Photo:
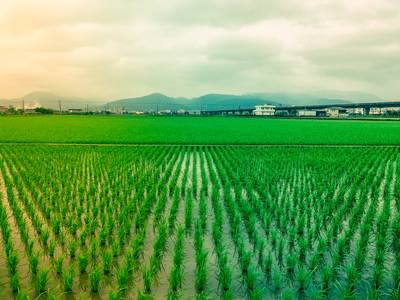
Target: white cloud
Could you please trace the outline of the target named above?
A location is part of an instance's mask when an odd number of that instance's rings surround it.
[[[197,96],[209,92],[244,93],[248,92],[307,91],[338,88],[354,90],[361,89],[388,98],[398,98],[394,82],[400,71],[400,26],[397,19],[400,6],[395,0],[337,1],[330,0],[290,1],[235,0],[201,1],[173,0],[168,2],[159,0],[149,2],[121,0],[116,1],[96,0],[39,0],[34,2],[27,0],[5,0],[0,3],[0,80],[3,86],[0,98],[17,97],[35,90],[46,90],[60,94],[101,99],[113,99],[155,92],[162,92],[172,96]]]

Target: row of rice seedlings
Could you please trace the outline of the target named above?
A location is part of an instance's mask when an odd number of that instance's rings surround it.
[[[74,250],[73,249],[77,247],[71,247],[71,251],[74,252]],[[72,254],[72,256],[73,256],[73,255]]]
[[[30,199],[32,195],[26,193],[25,186],[28,181],[26,174],[22,176],[21,166],[15,161],[11,162],[11,161],[7,155],[6,160],[11,177],[10,181],[11,180],[16,183],[16,187],[18,194],[18,198],[26,208],[27,214],[32,216],[32,225],[36,230],[43,244],[47,244],[49,236],[48,230],[42,228],[43,224],[40,215],[36,212],[38,207],[34,205]],[[46,217],[50,215],[50,211],[48,209],[44,215]],[[21,235],[26,243],[27,241],[27,235]],[[16,203],[15,201],[15,206],[20,206]],[[24,179],[21,182],[20,178]],[[18,164],[12,164],[16,162]],[[14,197],[12,197],[14,203]],[[27,192],[30,193],[29,189]],[[17,210],[20,208],[16,208]]]
[[[387,253],[390,249],[387,248],[388,240],[388,230],[391,226],[391,204],[392,196],[390,190],[391,181],[389,178],[388,174],[393,174],[393,164],[389,163],[389,164],[385,172],[385,183],[382,188],[382,192],[379,196],[383,198],[380,202],[383,202],[383,207],[381,208],[381,212],[377,218],[376,229],[376,239],[375,262],[375,266],[373,274],[372,285],[371,291],[376,300],[380,298],[382,292],[385,274],[385,258],[387,255]]]
[[[6,185],[7,197],[18,228],[19,228],[21,234],[21,238],[25,245],[30,250],[28,255],[32,253],[33,244],[30,240],[29,234],[29,230],[26,220],[14,194],[14,186],[12,181],[10,177],[8,176],[5,165],[1,165],[1,170],[5,185]],[[10,228],[7,225],[3,220],[4,226],[3,239],[4,239],[7,258],[7,266],[11,279],[11,291],[16,292],[19,288],[19,282],[20,276],[18,272],[17,267],[21,259],[20,255],[17,249],[14,249],[14,244],[9,237],[8,233],[12,232],[7,230]],[[36,280],[38,276],[37,269],[37,261],[33,275]],[[7,215],[6,211],[3,212],[2,219]],[[37,285],[38,294],[40,292]]]
[[[33,284],[38,294],[42,293],[46,291],[46,287],[49,281],[48,275],[50,268],[43,267],[38,272],[38,267],[40,254],[38,251],[36,254],[32,253],[32,247],[33,243],[31,242],[28,248],[28,258],[29,264],[34,280]],[[23,232],[26,227],[26,223],[25,218],[21,219],[22,215],[22,212],[17,203],[13,192],[11,187],[12,185],[11,181],[6,172],[3,165],[2,171],[4,180],[8,186],[7,191],[9,201],[11,199],[10,203],[13,213],[17,220],[17,224]],[[11,280],[12,286],[12,290],[15,291],[15,289],[18,285],[18,276]],[[42,241],[45,245],[47,243],[48,233],[45,229],[42,233]],[[23,188],[21,182],[18,181],[18,194],[22,197],[24,193]],[[8,168],[15,181],[16,175],[15,171],[12,168]],[[28,244],[29,240],[29,236],[27,239],[22,239]]]
[[[166,206],[168,200],[168,196],[169,192],[167,191],[168,185],[169,187],[168,181],[171,177],[176,166],[179,155],[180,152],[178,148],[175,148],[174,155],[168,167],[164,172],[165,176],[164,175],[160,182],[160,186],[164,187],[159,192],[158,199],[159,197],[158,202],[154,211],[153,221],[154,223],[154,227],[158,226],[159,222],[162,218],[163,213],[165,212]]]
[[[19,280],[20,276],[17,268],[20,258],[18,252],[14,250],[14,243],[11,236],[12,230],[8,221],[9,217],[7,212],[3,204],[3,196],[0,190],[0,223],[2,235],[2,239],[5,247],[6,257],[6,263],[10,279],[11,288],[12,292],[18,291],[19,287]]]
[[[93,231],[93,228],[91,228],[91,231]],[[76,223],[75,222],[75,224],[76,224]]]
[[[212,184],[213,184],[211,195],[211,201],[214,213],[214,222],[212,225],[212,234],[215,247],[215,250],[217,254],[219,265],[219,272],[220,270],[219,278],[222,289],[222,297],[225,299],[232,299],[231,283],[233,270],[229,267],[228,262],[228,253],[226,252],[226,248],[222,241],[222,225],[223,221],[222,216],[222,208],[219,202],[219,187],[220,189],[219,180],[217,175],[212,166],[212,162],[207,152],[205,155]]]
[[[185,197],[186,195],[186,191],[188,179],[189,170],[190,162],[192,154],[193,149],[192,147],[188,147],[187,149],[186,147],[186,160],[180,186],[181,187],[181,191],[182,197]]]
[[[232,290],[232,268],[228,264],[228,254],[225,246],[222,241],[222,210],[221,206],[219,202],[219,181],[217,175],[212,167],[212,164],[208,153],[205,153],[205,156],[209,172],[212,185],[211,196],[211,202],[214,213],[214,221],[212,225],[212,235],[215,247],[215,251],[217,255],[219,267],[219,279],[220,285],[222,289],[222,299],[233,299]]]
[[[167,299],[177,299],[180,297],[179,292],[184,282],[183,266],[184,252],[184,243],[185,231],[184,227],[180,226],[178,228],[177,236],[174,248],[173,264],[170,275],[168,279],[169,283],[168,290]]]
[[[181,200],[180,194],[179,192],[180,188],[176,187],[172,203],[169,213],[168,220],[169,227],[170,231],[173,231],[175,228],[175,223],[176,221],[179,208],[179,204]]]
[[[136,216],[135,226],[137,229],[140,228],[140,224],[146,223],[152,211],[152,208],[155,204],[157,199],[156,196],[156,190],[159,188],[164,188],[158,180],[157,184],[153,184],[153,185],[150,189],[146,197],[142,203],[142,206],[140,207]],[[161,174],[161,169],[159,169],[154,173],[152,178],[156,178],[168,176],[171,174],[165,173],[166,174]]]
[[[226,191],[224,197],[230,199],[230,210],[234,212],[230,216],[231,224],[236,224],[234,229],[231,226],[231,233],[233,233],[233,240],[238,250],[238,254],[243,276],[246,283],[249,296],[253,299],[261,299],[263,296],[263,292],[264,288],[259,287],[260,280],[259,275],[252,263],[253,254],[247,250],[242,236],[239,234],[238,211],[240,212],[239,206],[232,205],[233,201],[230,191]],[[213,234],[219,259],[221,276],[224,293],[224,297],[228,298],[232,298],[229,280],[230,276],[228,272],[232,272],[227,265],[227,252],[223,253],[222,250],[224,247],[221,242],[222,238],[221,228],[222,222],[222,208],[218,202],[219,194],[218,188],[219,186],[219,179],[217,178],[217,174],[212,167],[210,167],[210,173],[214,187],[212,191],[212,200],[214,211],[216,215],[216,220],[213,226]],[[213,156],[214,162],[216,166],[216,170],[220,176],[221,180],[228,184],[229,180],[226,176],[226,173],[222,171],[222,166],[215,156]],[[259,240],[256,230],[251,232],[248,230],[249,237],[253,237],[258,241]],[[213,162],[209,153],[206,154],[207,161],[209,166],[213,165]],[[236,222],[233,216],[236,216]]]
[[[188,188],[186,199],[185,214],[185,226],[186,230],[188,230],[192,227],[193,219],[193,213],[192,215],[193,207],[193,200],[192,196],[193,192],[192,188]]]
[[[172,177],[171,181],[169,183],[170,188],[171,186],[174,188],[170,189],[169,190],[169,196],[171,197],[175,191],[175,186],[176,188],[178,180],[180,173],[180,171],[179,171],[183,161],[185,158],[186,149],[185,147],[181,147],[180,150],[180,157],[179,161],[176,166],[176,170]]]
[[[196,276],[195,287],[197,292],[196,297],[198,299],[207,299],[207,279],[208,275],[207,266],[207,257],[209,252],[205,250],[204,245],[204,236],[203,238],[204,233],[201,225],[198,219],[195,224],[195,231],[194,235],[195,239],[196,261]]]

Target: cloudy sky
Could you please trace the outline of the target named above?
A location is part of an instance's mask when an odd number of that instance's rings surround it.
[[[194,97],[209,93],[288,92],[309,92],[323,89],[358,90],[373,93],[385,99],[400,99],[399,87],[400,67],[400,0],[289,0],[285,1],[259,0],[156,0],[152,1],[118,0],[0,0],[0,98],[20,97],[30,92],[41,90],[63,95],[101,100],[140,96],[155,92],[159,92],[172,96]]]

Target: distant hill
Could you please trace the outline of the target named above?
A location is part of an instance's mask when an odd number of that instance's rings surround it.
[[[383,101],[381,98],[373,94],[363,92],[359,91],[350,91],[330,90],[323,90],[315,93],[315,94],[318,98],[333,99],[338,99],[350,101],[354,103],[357,102],[378,102]]]
[[[204,110],[214,110],[225,109],[246,108],[253,107],[256,105],[261,105],[266,103],[266,102],[270,103],[274,105],[278,105],[278,103],[273,101],[268,101],[260,97],[253,96],[249,95],[240,95],[218,94],[209,94],[196,98],[192,99],[193,105],[198,107],[198,109],[202,108]]]
[[[303,93],[291,93],[287,94],[277,93],[259,93],[257,94],[247,94],[250,96],[260,98],[265,100],[274,105],[274,103],[279,103],[284,106],[297,105],[302,105],[323,104],[337,104],[352,103],[346,100],[338,99],[320,98],[315,96],[315,95]]]
[[[20,98],[16,98],[10,99],[0,100],[0,105],[8,106],[11,105],[17,108],[22,108],[22,100],[24,103],[25,109],[30,108],[42,107],[57,110],[59,110],[59,101],[61,101],[61,106],[63,110],[73,108],[85,108],[88,103],[92,103],[87,100],[75,97],[64,97],[56,95],[52,93],[41,91],[37,91],[28,94]]]
[[[25,108],[32,108],[40,106],[57,110],[59,109],[59,100],[63,109],[76,108],[86,109],[88,103],[90,110],[104,110],[106,106],[110,108],[117,107],[124,107],[125,111],[158,111],[168,110],[175,111],[180,109],[189,110],[213,110],[243,108],[250,108],[258,105],[267,104],[288,106],[293,105],[334,104],[342,104],[356,102],[365,102],[382,101],[381,98],[375,95],[358,91],[325,90],[312,93],[251,93],[242,95],[224,94],[208,94],[198,97],[190,99],[182,97],[175,98],[159,93],[154,93],[146,96],[120,99],[106,103],[95,103],[89,100],[72,97],[67,97],[59,96],[49,92],[39,91],[28,94],[20,98],[0,100],[0,105],[5,106],[12,105],[17,108],[22,107],[22,99],[25,103]]]
[[[348,104],[353,103],[353,102],[345,100],[339,99],[334,99],[320,98],[316,98],[315,100],[310,103],[316,105],[320,104],[324,105],[329,104]]]
[[[175,111],[181,109],[189,109],[185,105],[181,104],[184,98],[180,98],[176,99],[159,93],[154,93],[149,95],[141,97],[123,99],[110,102],[108,104],[109,108],[116,107],[124,107],[125,111],[141,111],[145,110],[148,111],[152,110],[157,111],[168,110]]]
[[[159,93],[155,93],[146,96],[134,98],[130,98],[113,101],[108,103],[108,107],[124,107],[125,111],[150,110],[157,111],[167,110],[176,111],[180,109],[189,110],[209,110],[230,109],[239,107],[244,108],[252,107],[266,103],[265,99],[255,97],[246,95],[242,96],[225,94],[209,94],[196,98],[190,99],[179,97],[181,98],[173,98]],[[270,104],[278,105],[278,102],[269,101]]]

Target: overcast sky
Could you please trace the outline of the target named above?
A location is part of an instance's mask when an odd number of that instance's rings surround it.
[[[290,92],[310,92],[323,89],[358,90],[373,93],[385,99],[400,99],[399,87],[400,69],[400,0],[291,0],[287,1],[263,0],[166,0],[146,1],[124,0],[0,0],[0,98],[20,97],[36,90],[52,92],[62,96],[72,96],[101,100],[140,96],[155,92],[159,92],[172,96],[194,97],[209,93]]]

